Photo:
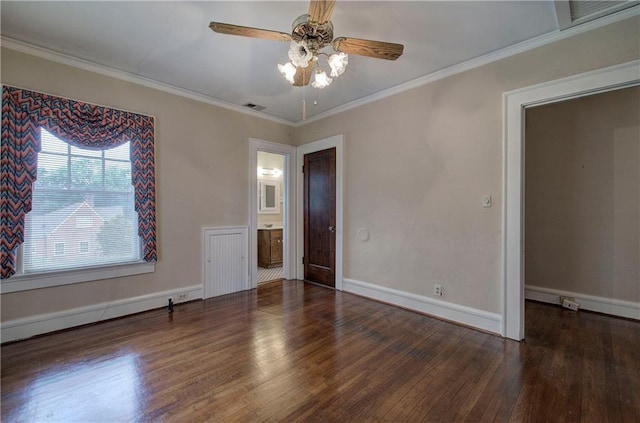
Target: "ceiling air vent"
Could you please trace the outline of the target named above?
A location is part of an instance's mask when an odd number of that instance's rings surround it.
[[[258,105],[251,103],[247,103],[242,106],[245,107],[252,109],[256,111],[261,111],[265,109],[267,107]]]
[[[630,7],[637,6],[640,2],[627,0],[627,1],[571,0],[557,1],[555,3],[559,26],[563,29],[590,21],[604,16],[609,15]]]

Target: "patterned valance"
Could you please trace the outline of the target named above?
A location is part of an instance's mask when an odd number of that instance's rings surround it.
[[[2,117],[0,179],[1,186],[0,203],[0,260],[1,268],[0,277],[7,278],[15,273],[15,250],[24,240],[24,217],[31,209],[32,185],[37,177],[37,154],[40,149],[40,126],[66,142],[76,147],[98,150],[115,147],[130,140],[131,147],[132,182],[135,194],[135,208],[138,215],[138,232],[143,245],[143,260],[148,261],[157,261],[155,226],[155,176],[154,153],[154,117],[128,112],[7,86],[2,87]]]

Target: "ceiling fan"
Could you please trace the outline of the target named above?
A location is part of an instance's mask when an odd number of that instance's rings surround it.
[[[348,63],[348,54],[364,56],[389,60],[395,60],[402,55],[404,46],[400,44],[345,37],[333,38],[333,25],[330,19],[335,6],[335,0],[311,0],[308,13],[300,16],[292,23],[292,34],[276,31],[242,26],[218,22],[211,22],[209,26],[216,33],[242,36],[287,42],[291,42],[289,53],[290,62],[284,65],[278,65],[278,69],[293,86],[305,86],[315,77],[311,85],[317,88],[323,88],[329,85],[333,80],[319,67],[318,60],[320,55],[326,56],[328,65],[331,69],[331,76],[335,78],[343,73]],[[332,46],[334,52],[330,54],[319,51],[327,46]]]

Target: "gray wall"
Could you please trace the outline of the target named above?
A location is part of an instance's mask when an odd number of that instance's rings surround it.
[[[640,20],[636,17],[523,53],[314,122],[294,128],[189,100],[148,88],[15,52],[2,48],[2,82],[67,97],[154,115],[157,123],[157,205],[159,260],[155,273],[2,295],[2,321],[143,295],[200,283],[200,227],[246,225],[248,220],[249,137],[291,144],[303,144],[337,134],[345,136],[344,237],[344,277],[421,295],[431,295],[434,282],[445,287],[443,300],[495,313],[500,313],[501,284],[502,96],[503,92],[640,58]],[[358,241],[357,231],[360,226],[368,227],[372,236],[368,242]],[[481,195],[492,194],[493,208],[482,209]],[[225,184],[211,184],[222,179]]]
[[[584,294],[629,301],[640,301],[640,87],[635,87],[530,109],[526,111],[525,214],[525,255],[526,284]]]
[[[129,298],[201,284],[201,227],[247,226],[249,209],[249,138],[253,137],[293,145],[293,127],[206,104],[149,88],[2,48],[2,83],[89,102],[138,112],[155,116],[156,128],[155,150],[156,154],[157,238],[159,258],[155,273],[6,294],[2,294],[2,321]]]
[[[502,184],[503,124],[502,96],[504,92],[640,58],[640,20],[636,17],[514,56],[444,79],[296,128],[296,138],[300,144],[343,133],[345,141],[344,208],[344,277],[425,296],[432,296],[434,283],[443,285],[445,294],[442,300],[494,313],[501,313]],[[368,242],[358,241],[357,232],[359,227],[368,227],[371,236]],[[482,208],[482,197],[489,193],[493,199],[493,208]]]

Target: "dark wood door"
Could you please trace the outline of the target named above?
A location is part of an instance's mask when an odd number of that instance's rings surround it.
[[[332,148],[304,155],[304,278],[309,281],[335,287],[335,259],[336,203],[336,149]]]

